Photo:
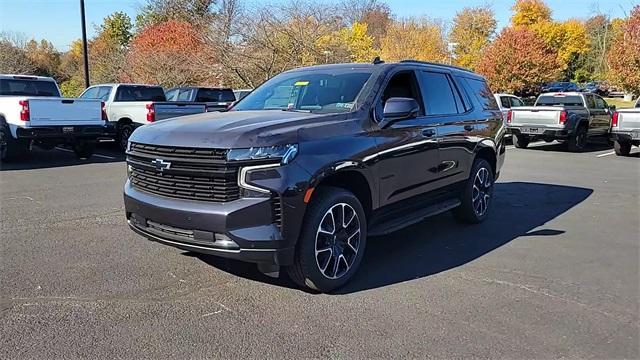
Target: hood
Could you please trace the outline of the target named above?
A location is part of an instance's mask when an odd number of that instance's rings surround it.
[[[339,121],[345,118],[344,114],[337,115],[333,114],[325,115],[275,110],[260,110],[258,111],[247,111],[211,112],[164,120],[140,127],[132,135],[130,140],[134,142],[166,146],[213,148],[242,148],[278,145],[298,142],[298,130],[321,123],[326,124]]]

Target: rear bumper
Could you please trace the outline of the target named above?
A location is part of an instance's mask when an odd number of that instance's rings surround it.
[[[507,134],[518,135],[525,135],[535,137],[546,138],[561,139],[565,139],[573,134],[573,131],[568,129],[562,128],[550,128],[538,127],[531,125],[533,126],[507,126]],[[523,133],[522,128],[536,128],[540,129],[540,132],[535,134]]]
[[[294,248],[287,246],[279,228],[273,221],[271,199],[265,198],[240,199],[226,203],[214,203],[166,198],[146,193],[133,188],[127,180],[124,191],[124,198],[127,221],[132,230],[150,240],[185,250],[249,262],[282,265],[289,265],[293,262]],[[218,241],[225,238],[231,241]]]
[[[636,134],[640,131],[640,129],[636,130],[623,130],[611,131],[610,136],[611,140],[621,142],[634,142],[632,143],[640,142],[640,138],[638,138]]]
[[[29,127],[25,128],[21,127],[16,127],[16,137],[19,139],[35,140],[40,139],[57,139],[64,142],[67,141],[80,139],[87,140],[94,140],[103,135],[105,131],[105,126],[95,125],[77,125],[75,126],[57,126],[35,127]]]

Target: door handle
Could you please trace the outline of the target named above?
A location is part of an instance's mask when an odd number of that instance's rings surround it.
[[[474,126],[472,125],[464,125],[464,130],[466,131],[470,131],[474,130]]]
[[[430,129],[425,129],[422,131],[422,135],[425,137],[432,137],[437,134],[435,129],[428,128]]]

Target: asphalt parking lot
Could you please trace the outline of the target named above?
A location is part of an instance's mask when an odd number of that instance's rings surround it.
[[[384,238],[370,238],[363,267],[351,283],[334,295],[317,295],[296,289],[285,279],[270,279],[258,273],[254,266],[189,253],[145,240],[131,232],[125,224],[121,192],[125,177],[123,158],[111,146],[101,146],[92,161],[80,161],[67,151],[35,152],[24,164],[5,166],[0,173],[1,250],[0,275],[1,339],[0,358],[289,358],[330,357],[345,358],[417,357],[540,358],[640,358],[639,260],[640,155],[637,147],[630,158],[615,157],[610,148],[596,146],[581,154],[565,153],[560,145],[543,143],[526,150],[509,148],[489,221],[477,226],[461,226],[447,213]]]

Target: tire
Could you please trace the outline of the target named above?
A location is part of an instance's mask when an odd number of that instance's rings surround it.
[[[581,152],[585,150],[587,146],[587,139],[588,132],[586,126],[579,126],[576,131],[574,135],[568,138],[567,145],[569,152]]]
[[[629,155],[631,150],[632,144],[628,142],[624,142],[614,141],[614,150],[616,155],[619,156],[627,156]]]
[[[530,140],[527,136],[519,135],[514,135],[512,140],[515,147],[524,149],[525,147],[526,149],[529,144]]]
[[[301,233],[297,246],[293,265],[287,268],[288,275],[297,285],[321,292],[329,292],[344,285],[353,277],[360,265],[365,250],[367,231],[367,222],[364,211],[358,199],[350,192],[343,189],[331,187],[322,187],[317,190],[305,216]],[[337,218],[342,218],[341,224],[347,224],[335,227]]]
[[[461,200],[461,205],[453,210],[453,214],[456,219],[463,222],[475,224],[480,223],[486,218],[491,208],[494,184],[494,176],[492,168],[488,161],[482,158],[477,158],[474,163],[470,176],[465,185]]]
[[[7,125],[0,125],[0,161],[5,162],[10,162],[18,160],[26,154],[28,150],[28,142],[21,140],[13,138],[9,129]]]
[[[134,130],[133,126],[129,124],[124,124],[120,126],[117,132],[117,139],[116,139],[119,147],[122,151],[126,151],[127,147],[127,143],[129,138],[133,132]]]
[[[93,154],[96,146],[96,142],[86,141],[80,141],[73,145],[73,150],[76,156],[80,159],[86,159],[90,158]]]

